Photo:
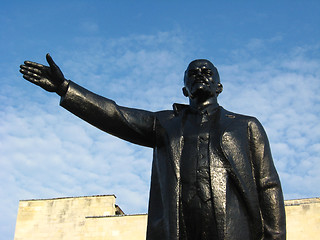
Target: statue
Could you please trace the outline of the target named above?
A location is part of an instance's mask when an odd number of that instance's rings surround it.
[[[27,61],[20,68],[24,78],[50,92],[55,92],[61,96],[60,105],[82,119],[104,131],[127,141],[154,149],[148,215],[147,240],[168,240],[255,239],[286,239],[285,218],[283,196],[278,175],[274,166],[267,137],[263,128],[256,118],[233,113],[219,106],[217,98],[223,89],[216,67],[209,61],[203,59],[192,61],[185,72],[183,94],[189,98],[189,105],[173,104],[173,110],[153,112],[119,106],[113,101],[95,94],[64,78],[63,74],[49,54],[46,55],[49,66]]]

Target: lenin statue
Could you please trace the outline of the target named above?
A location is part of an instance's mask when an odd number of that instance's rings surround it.
[[[189,100],[189,105],[173,104],[173,109],[156,112],[134,109],[120,106],[110,99],[97,95],[66,79],[49,54],[47,56],[48,66],[29,61],[25,61],[20,70],[24,78],[50,92],[55,92],[61,96],[60,105],[85,121],[108,133],[130,142],[154,149],[151,182],[148,215],[147,240],[243,240],[286,239],[285,214],[283,196],[278,175],[274,165],[266,133],[256,118],[233,113],[218,105],[217,98],[223,89],[217,69],[210,61],[202,59],[192,61],[185,71],[183,93]]]

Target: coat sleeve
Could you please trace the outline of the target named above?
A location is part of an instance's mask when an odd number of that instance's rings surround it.
[[[264,239],[286,239],[286,234],[285,213],[283,195],[278,175],[274,165],[268,140],[265,131],[257,119],[253,119],[249,124],[251,145],[250,144],[254,171],[259,197],[259,202],[264,225]]]
[[[113,101],[93,93],[70,81],[66,94],[61,97],[60,105],[72,113],[96,127],[108,133],[133,143],[149,147],[153,147],[155,142],[154,131],[155,114],[147,111],[123,107],[119,106]]]

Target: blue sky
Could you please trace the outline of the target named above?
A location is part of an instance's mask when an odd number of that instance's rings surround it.
[[[2,103],[0,107],[0,213],[0,232],[3,239],[13,239],[15,223],[19,200],[104,194],[116,194],[118,203],[126,213],[146,213],[147,209],[152,154],[152,150],[127,143],[98,130],[59,107],[59,96],[46,92],[22,79],[18,71],[19,66],[25,59],[45,63],[45,54],[49,51],[67,78],[101,95],[111,98],[121,105],[155,111],[170,108],[173,102],[187,103],[187,99],[182,95],[183,73],[191,59],[207,58],[217,66],[225,90],[219,97],[219,104],[231,111],[257,117],[266,129],[270,142],[275,163],[281,178],[285,199],[319,197],[320,167],[320,96],[320,3],[316,1],[231,1],[225,3],[219,1],[77,1],[3,1],[0,10],[0,99]]]

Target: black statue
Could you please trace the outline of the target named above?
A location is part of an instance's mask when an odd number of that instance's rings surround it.
[[[278,175],[274,166],[267,137],[263,128],[256,118],[232,113],[218,105],[217,98],[222,91],[218,71],[210,61],[201,59],[191,62],[185,72],[183,93],[190,99],[190,105],[174,104],[172,110],[152,112],[118,106],[114,101],[97,95],[66,79],[49,54],[46,55],[49,67],[26,60],[20,71],[25,79],[49,91],[58,93],[61,97],[60,105],[84,120],[104,131],[125,140],[154,149],[148,216],[147,240],[184,240],[237,239],[241,240],[252,239],[286,239],[285,218],[283,196]]]

